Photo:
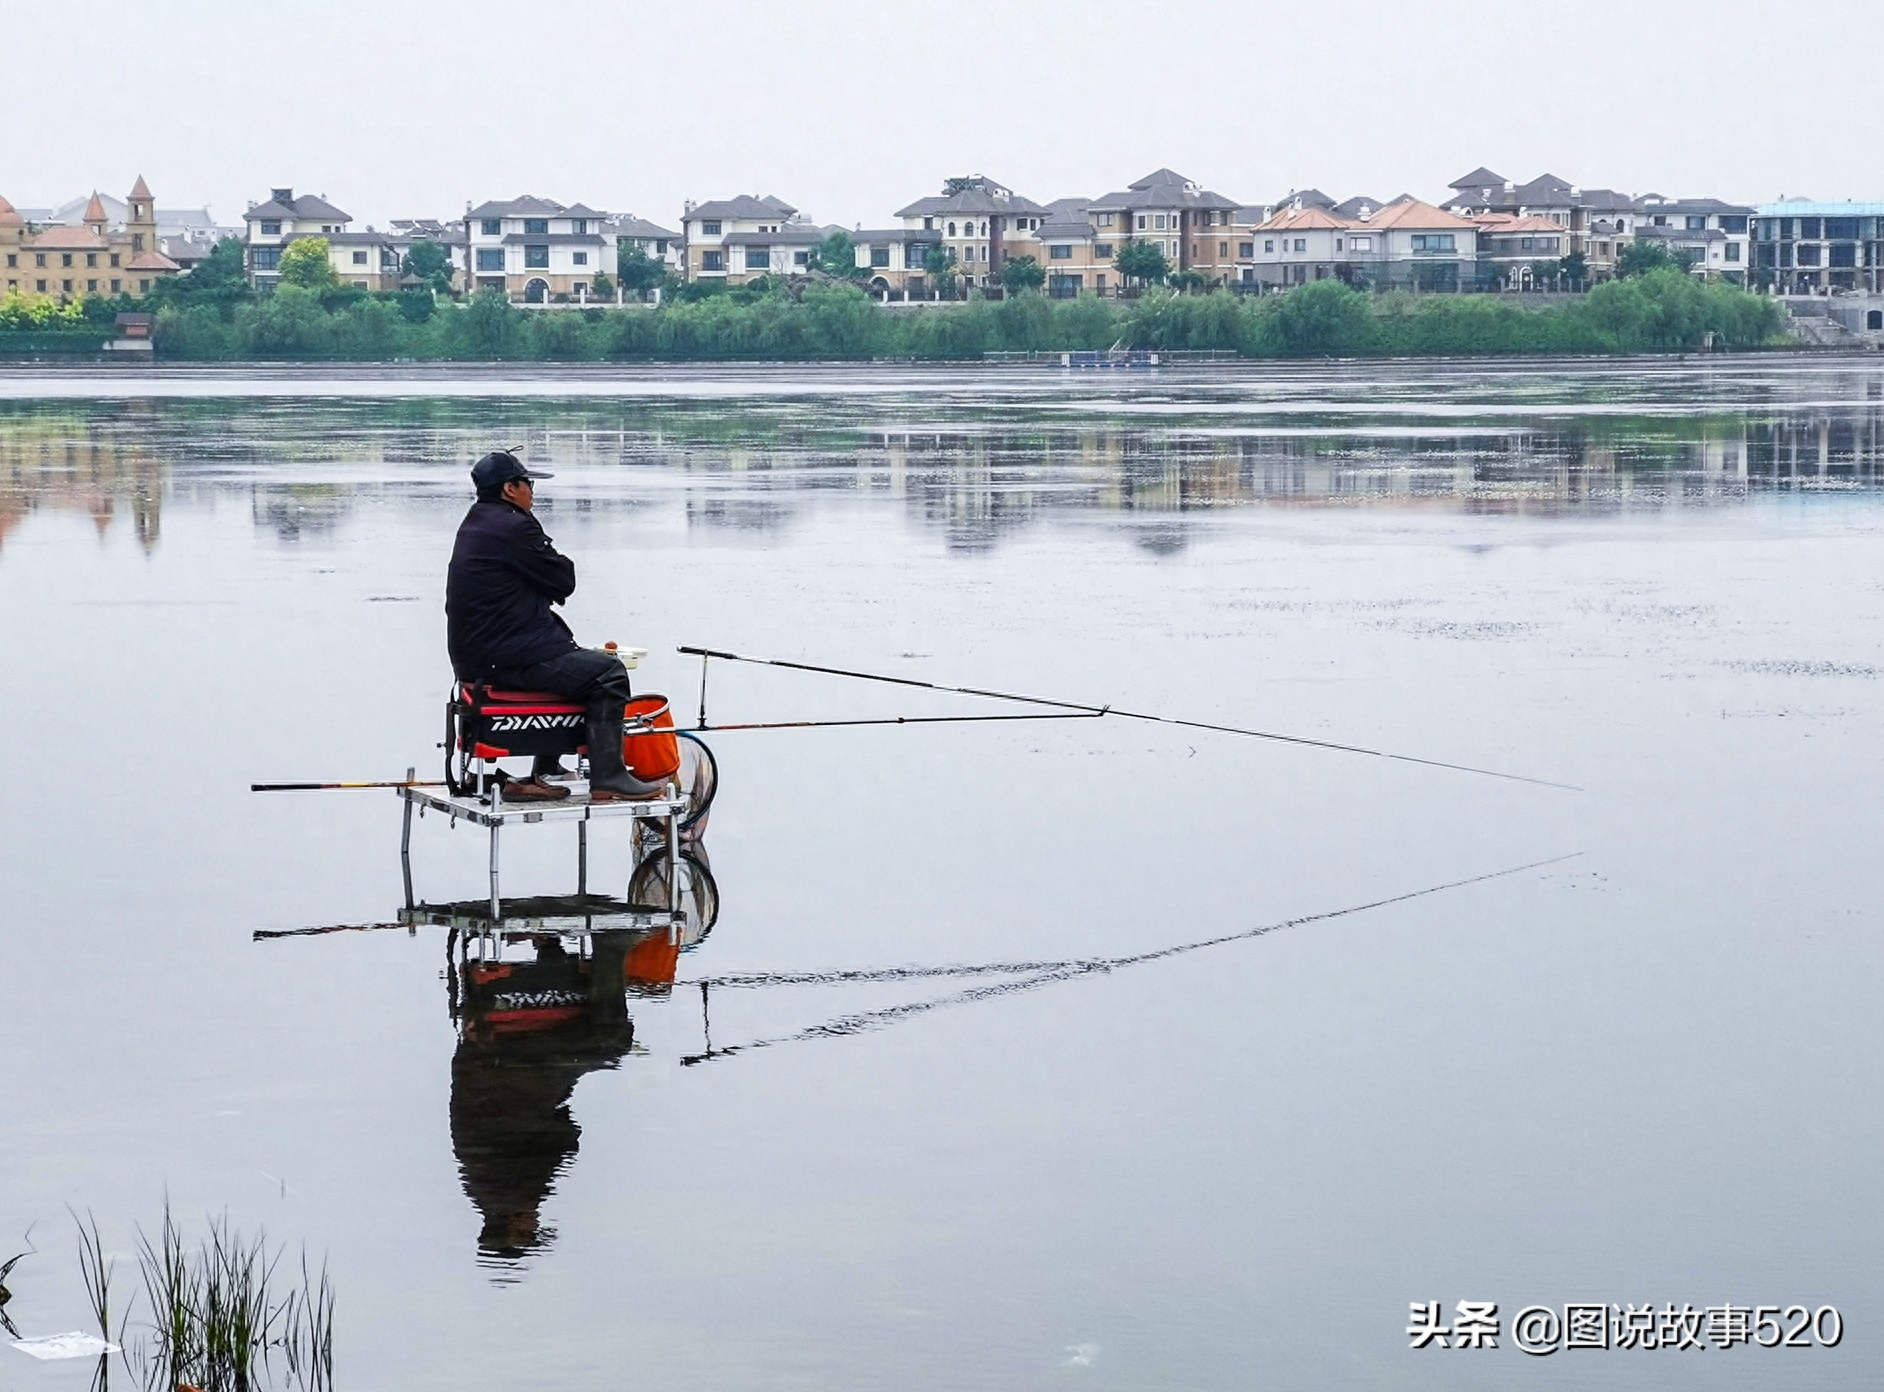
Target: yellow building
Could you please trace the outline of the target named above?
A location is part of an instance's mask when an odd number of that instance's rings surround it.
[[[71,300],[87,296],[148,295],[156,280],[179,273],[180,266],[159,250],[153,195],[141,176],[127,197],[126,222],[115,230],[95,192],[79,227],[58,225],[35,231],[4,199],[0,201],[0,290]]]

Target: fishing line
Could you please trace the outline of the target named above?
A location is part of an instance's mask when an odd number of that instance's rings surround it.
[[[1149,963],[1229,943],[1257,938],[1280,930],[1335,919],[1521,873],[1579,858],[1584,852],[1575,852],[1403,893],[1360,904],[1292,918],[1202,940],[1122,956],[1049,963],[1021,963],[884,969],[884,973],[830,973],[785,975],[774,982],[762,982],[753,974],[675,984],[684,985],[824,984],[841,980],[891,980],[930,976],[962,976],[997,972],[1026,973],[1024,979],[992,983],[924,1001],[909,1002],[877,1010],[846,1014],[800,1030],[682,1057],[681,1064],[690,1065],[737,1053],[783,1044],[866,1032],[920,1014],[1038,988],[1053,983]]]
[[[1114,715],[1122,718],[1249,737],[1288,744],[1351,753],[1571,791],[1585,791],[1580,786],[1492,769],[1273,732],[1125,710],[1111,705],[1102,706],[1054,700],[1029,695],[944,684],[909,678],[681,645],[678,652],[703,658],[703,666],[711,658],[921,689],[1051,707],[1090,716]]]

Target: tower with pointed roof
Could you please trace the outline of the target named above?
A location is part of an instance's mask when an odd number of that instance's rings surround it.
[[[0,199],[0,291],[71,301],[93,296],[105,298],[148,295],[157,280],[179,273],[180,265],[163,254],[158,240],[154,198],[141,176],[130,196],[124,226],[114,226],[104,198],[94,190],[77,226],[61,222],[37,229],[27,226],[13,208]]]

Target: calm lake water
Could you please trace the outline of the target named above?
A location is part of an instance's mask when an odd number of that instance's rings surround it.
[[[69,1207],[95,1214],[128,1290],[137,1227],[214,1212],[330,1260],[341,1388],[1869,1388],[1884,1354],[1878,805],[1884,777],[1884,364],[1869,358],[1709,362],[1315,367],[1072,376],[1053,369],[49,373],[0,377],[0,712],[15,741],[0,827],[0,1261],[35,1224],[7,1311],[26,1336],[86,1327]],[[1580,792],[1121,719],[716,734],[722,786],[705,844],[721,908],[709,934],[636,976],[608,1019],[521,1037],[483,1033],[443,927],[256,939],[255,931],[390,923],[403,903],[392,792],[251,796],[251,780],[435,777],[445,686],[441,576],[477,454],[503,445],[552,470],[541,515],[580,573],[568,614],[580,637],[649,647],[640,683],[696,706],[695,644],[1291,733],[1576,784]],[[1508,1321],[1522,1307],[1584,1303],[1838,1307],[1838,1348],[1519,1352]],[[979,713],[965,698],[717,663],[708,696],[719,722]],[[417,892],[439,901],[483,892],[484,839],[431,817],[414,828]],[[1409,1349],[1410,1302],[1496,1301],[1506,1326],[1498,1350]],[[506,891],[549,895],[573,888],[574,833],[548,827],[507,834]],[[0,1389],[82,1388],[91,1369],[0,1352]],[[547,991],[574,972],[571,944],[512,944]],[[592,882],[626,884],[627,838],[595,835]]]

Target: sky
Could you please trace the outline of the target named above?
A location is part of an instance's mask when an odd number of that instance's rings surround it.
[[[1163,166],[1252,205],[1311,185],[1336,196],[1440,198],[1451,180],[1483,164],[1518,182],[1548,171],[1579,185],[1758,202],[1789,196],[1884,199],[1876,54],[1884,50],[1884,5],[1874,0],[1718,0],[1710,5],[1590,0],[1568,7],[1504,0],[936,0],[922,4],[856,0],[588,0],[164,0],[99,0],[85,6],[0,0],[0,31],[11,49],[0,89],[0,194],[19,206],[52,206],[97,188],[121,196],[142,173],[163,207],[207,206],[227,224],[278,185],[325,195],[363,223],[462,215],[466,202],[528,193],[677,224],[684,201],[772,192],[819,222],[879,227],[952,174],[985,174],[1036,200],[1103,194]]]

